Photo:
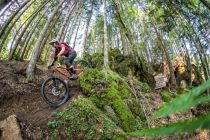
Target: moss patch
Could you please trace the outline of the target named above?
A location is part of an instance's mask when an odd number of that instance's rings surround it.
[[[172,99],[172,97],[170,93],[165,91],[161,94],[162,96],[162,98],[164,102],[170,102]]]
[[[95,106],[91,101],[85,98],[83,98],[77,100],[73,102],[71,106],[66,110],[64,112],[56,113],[57,117],[57,119],[48,123],[54,129],[53,138],[56,139],[64,138],[77,139],[126,139],[126,136],[124,132],[111,120],[98,109]]]
[[[90,70],[80,78],[80,84],[81,88],[86,96],[88,96],[91,101],[94,102],[97,107],[102,110],[106,105],[110,106],[120,121],[118,121],[115,117],[115,120],[112,116],[112,119],[118,126],[123,128],[126,132],[132,131],[136,129],[136,125],[139,121],[135,119],[136,116],[140,116],[142,114],[138,113],[140,114],[134,116],[133,113],[127,104],[126,104],[125,100],[129,99],[133,97],[132,93],[129,88],[127,83],[117,74],[111,71],[107,72],[103,72],[99,70],[95,69],[91,69],[93,70]]]
[[[146,61],[142,58],[137,61],[135,57],[131,56],[125,56],[122,54],[121,53],[119,49],[111,49],[109,52],[109,63],[111,70],[112,70],[123,76],[127,76],[130,68],[132,72],[134,76],[135,76],[141,81],[150,85],[148,86],[154,87],[155,85],[155,81],[153,75],[150,73],[152,73],[151,68]],[[102,70],[103,68],[103,54],[101,53],[96,53],[92,55],[87,55],[85,56],[85,60],[87,60],[92,63],[93,67]]]

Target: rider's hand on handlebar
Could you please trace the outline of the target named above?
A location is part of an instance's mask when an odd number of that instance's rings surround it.
[[[57,60],[58,58],[58,56],[54,56],[54,60]]]
[[[48,70],[51,69],[52,65],[49,65],[48,68]]]
[[[51,69],[52,66],[48,66],[47,68],[48,70]]]

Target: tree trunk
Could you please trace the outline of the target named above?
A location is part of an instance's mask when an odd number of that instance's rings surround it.
[[[58,33],[56,39],[61,40],[61,37],[64,32],[64,30],[66,26],[70,16],[73,10],[74,10],[77,3],[77,1],[74,2],[74,3],[70,8],[68,12],[65,16],[65,18]]]
[[[30,2],[30,0],[28,0],[24,2],[12,15],[4,24],[0,31],[0,38],[1,38],[3,34],[4,34],[6,29],[7,29],[9,24],[11,23],[14,18],[19,12],[21,9],[22,11],[22,9],[26,4]]]
[[[106,0],[104,0],[104,68],[105,70],[109,70],[110,69],[109,66],[109,61],[108,57],[109,45],[108,47],[109,43],[108,41],[107,26],[107,12],[106,7],[107,9],[106,4]]]
[[[6,39],[8,36],[11,30],[14,26],[17,21],[27,9],[31,6],[33,2],[30,3],[25,7],[23,11],[20,12],[22,13],[19,13],[18,17],[13,21],[15,22],[11,22],[13,23],[9,26],[9,22],[7,25],[7,23],[3,24],[7,27],[4,29],[4,26],[3,26],[1,31],[0,32],[0,39],[1,37],[0,44],[0,53],[1,51],[3,46],[6,40]]]
[[[49,28],[53,28],[55,25],[56,21],[60,20],[60,19],[62,12],[59,12],[58,16],[57,14],[55,18],[54,17],[51,23],[54,23],[50,25]],[[47,65],[51,65],[52,62],[54,58],[54,55],[50,55],[52,56],[48,58],[48,61]],[[45,36],[47,37],[47,38],[44,39],[43,43],[44,41],[46,43],[48,37],[51,35],[50,34],[50,30],[52,29],[49,29]],[[49,50],[55,49],[51,47],[50,48]],[[54,54],[54,51],[51,53]],[[48,34],[48,32],[49,32],[49,33]],[[45,40],[46,39],[46,42]],[[61,42],[62,42],[62,41],[61,40]],[[42,46],[42,45],[41,44],[41,46]]]
[[[46,51],[44,55],[43,61],[47,61],[47,58],[49,61],[49,56],[48,58],[49,54],[48,56],[50,50],[51,50],[49,46],[47,49],[46,47]]]
[[[11,60],[12,59],[17,47],[18,47],[18,43],[19,43],[26,30],[27,28],[28,30],[29,25],[30,25],[37,15],[45,6],[49,1],[50,0],[47,1],[43,4],[41,4],[41,7],[40,7],[30,16],[30,20],[27,22],[29,23],[27,23],[23,26],[20,34],[18,35],[17,36],[17,37],[14,41],[13,45],[10,47],[12,47],[12,51],[10,53],[8,60]]]
[[[0,10],[4,8],[11,0],[0,0]]]
[[[41,44],[40,50],[38,54],[38,57],[41,61],[41,57],[40,57],[44,49],[44,47],[49,37],[53,27],[53,25],[51,25],[46,32],[45,37],[43,40]]]
[[[80,19],[76,30],[75,38],[74,36],[73,48],[75,48],[76,41],[78,32],[80,25],[81,21],[81,17]]]
[[[124,35],[121,29],[120,31],[120,35],[122,44],[121,42],[122,45],[123,53],[124,56],[128,56],[129,54],[128,48],[128,44],[126,44],[125,36]]]
[[[150,56],[146,42],[145,40],[144,45],[144,50],[146,55],[147,61],[147,62],[151,62],[151,60]]]
[[[40,46],[42,42],[46,32],[51,22],[64,2],[66,0],[61,0],[59,4],[55,8],[50,16],[46,22],[43,29],[42,30],[39,37],[38,38],[35,45],[34,44],[33,52],[32,56],[26,71],[27,75],[27,80],[30,81],[34,81],[35,79],[35,69],[36,63],[38,59],[38,55],[40,50]]]
[[[186,57],[187,69],[189,73],[189,81],[191,82],[188,83],[190,88],[191,86],[192,88],[192,66],[189,53],[184,39],[183,40],[183,46],[186,52]]]
[[[206,9],[207,7],[210,11],[210,3],[206,0],[200,0],[201,4],[202,2],[205,7],[206,5]]]
[[[41,59],[41,57],[40,57],[42,53],[42,52],[44,49],[44,47],[49,37],[53,27],[55,26],[56,22],[57,21],[58,21],[61,14],[60,12],[56,17],[57,18],[54,18],[49,27],[47,31],[46,32],[45,37],[42,42],[41,45],[40,49],[41,47],[39,54],[38,55],[39,57],[37,58]],[[52,60],[49,61],[51,62]],[[50,59],[52,58],[48,58]]]
[[[27,48],[26,52],[24,56],[24,58],[29,59],[30,59],[31,50],[33,49],[33,45],[37,39],[35,36],[33,39],[32,37],[32,40],[29,44]]]
[[[33,27],[33,28],[30,33],[27,37],[25,41],[24,40],[25,43],[23,47],[23,50],[21,54],[21,58],[23,61],[25,53],[25,52],[30,40],[31,40],[32,36],[36,33],[34,33],[40,23],[41,19],[44,17],[46,12],[47,12],[48,8],[47,7],[44,13],[43,11],[43,13]]]
[[[208,59],[206,55],[206,53],[203,49],[201,42],[198,35],[197,36],[197,32],[196,32],[191,24],[190,18],[189,20],[185,15],[182,16],[179,10],[178,12],[178,16],[179,16],[181,20],[183,20],[190,25],[191,25],[191,28],[194,34],[194,36],[192,36],[190,33],[189,27],[188,29],[187,27],[185,28],[188,32],[189,37],[193,39],[194,41],[195,47],[196,48],[201,61],[201,64],[203,68],[204,75],[206,82],[209,78],[209,70],[208,63]],[[195,37],[195,39],[193,38],[194,37]]]
[[[65,42],[65,37],[67,33],[67,27],[66,29],[65,27],[64,32],[61,36],[60,42]],[[67,42],[67,44],[68,44],[68,43]]]
[[[21,57],[22,52],[24,51],[24,47],[21,47],[20,49],[20,46],[17,52],[17,53],[20,57],[21,60],[23,60]],[[29,37],[30,31],[27,31],[25,34],[25,36],[23,40],[21,41],[24,42],[25,42],[27,38],[28,35]]]
[[[66,42],[70,43],[71,37],[71,33],[75,23],[77,23],[74,21],[77,21],[78,17],[81,15],[83,6],[84,6],[84,3],[82,3],[80,7],[78,4],[79,8],[78,6],[78,11],[77,12],[75,17],[74,15],[73,21],[72,19],[71,23],[69,23],[67,30],[67,34],[65,36]]]
[[[89,27],[91,19],[93,12],[92,13],[93,9],[93,5],[91,2],[91,9],[92,10],[88,11],[87,15],[88,13],[90,14],[88,15],[87,16],[87,20],[85,25],[85,29],[84,33],[83,38],[80,49],[81,53],[81,59],[83,59],[84,58],[85,48],[87,40]]]
[[[126,27],[125,23],[124,23],[120,13],[119,4],[117,0],[117,2],[113,1],[114,3],[114,9],[115,7],[116,14],[115,14],[117,19],[121,26],[123,33],[127,38],[128,39],[131,46],[132,46],[131,53],[132,54],[138,57],[137,51],[137,47],[134,42],[132,36],[131,31]]]
[[[168,53],[166,47],[165,49],[165,45],[164,41],[161,36],[156,27],[154,23],[152,23],[152,25],[154,28],[156,33],[161,45],[160,44],[162,51],[163,51],[167,61],[167,63],[169,67],[171,82],[172,86],[173,86],[177,87],[176,82],[176,81],[173,68],[170,58],[169,54]]]
[[[9,10],[10,6],[14,4],[14,1],[11,1],[10,4],[9,4],[5,7],[4,11],[1,11],[0,9],[1,14],[0,17],[3,16],[4,16],[5,12],[7,12]]]

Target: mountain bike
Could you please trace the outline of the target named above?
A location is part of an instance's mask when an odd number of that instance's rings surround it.
[[[50,70],[51,75],[42,83],[41,90],[41,94],[46,103],[52,107],[58,107],[62,105],[67,102],[71,95],[70,94],[70,90],[68,85],[66,81],[63,79],[57,76],[56,75],[56,74],[60,74],[62,75],[69,80],[71,80],[70,78],[73,71],[71,69],[64,67],[58,67],[52,66],[52,67]],[[83,60],[79,60],[74,63],[73,69],[76,74],[78,78],[86,71],[90,68],[91,68],[91,66],[87,61]]]

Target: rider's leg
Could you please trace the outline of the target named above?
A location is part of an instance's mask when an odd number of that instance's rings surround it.
[[[71,68],[74,60],[76,58],[77,54],[76,53],[72,53],[74,54],[71,54],[67,57],[65,61],[66,67]]]
[[[75,70],[74,72],[72,65],[73,67],[73,62],[77,55],[78,54],[75,53],[71,54],[67,57],[65,62],[67,67],[70,68],[72,74],[70,78],[70,79],[75,80],[77,79],[77,75],[75,74]]]

